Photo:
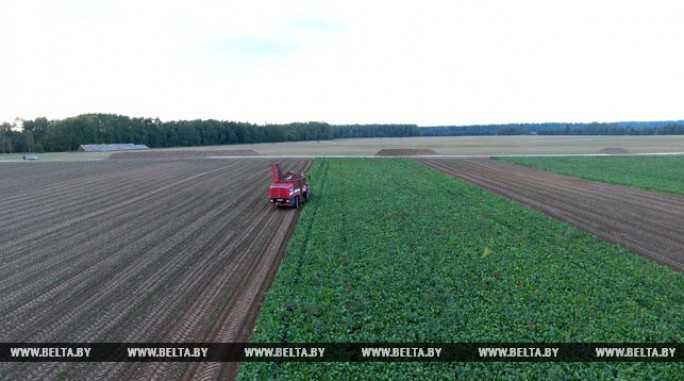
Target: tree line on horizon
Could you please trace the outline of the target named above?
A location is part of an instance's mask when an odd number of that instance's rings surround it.
[[[684,121],[655,121],[649,122],[583,123],[536,123],[502,124],[459,126],[445,126],[425,127],[421,128],[421,136],[475,136],[498,135],[680,135],[684,134]]]
[[[666,122],[575,123],[505,124],[421,127],[413,124],[377,124],[333,125],[323,122],[313,122],[261,125],[244,122],[209,120],[171,121],[163,122],[157,118],[132,118],[127,116],[111,114],[86,114],[59,120],[49,120],[45,117],[21,121],[21,127],[7,123],[0,124],[0,153],[74,151],[82,144],[102,144],[125,143],[144,144],[152,148],[157,148],[236,144],[377,137],[514,135],[667,135],[684,134],[684,121]]]

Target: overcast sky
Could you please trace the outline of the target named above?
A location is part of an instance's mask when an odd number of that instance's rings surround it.
[[[441,125],[512,122],[653,120],[684,119],[684,1],[524,0],[387,1],[325,0],[212,1],[140,0],[0,0],[0,122],[44,116],[53,119],[95,112],[176,119],[215,119],[270,123],[313,120],[334,123],[415,123],[421,125]]]

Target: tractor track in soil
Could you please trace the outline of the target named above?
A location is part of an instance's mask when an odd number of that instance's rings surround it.
[[[684,198],[675,196],[549,173],[530,168],[489,159],[418,159],[420,163],[452,176],[457,177],[481,187],[488,191],[555,218],[564,221],[642,256],[684,273],[684,229],[681,223],[684,219]]]
[[[7,166],[0,168],[12,175],[0,188],[12,201],[2,205],[11,207],[16,221],[42,216],[40,222],[0,226],[0,290],[0,341],[12,342],[246,342],[250,339],[263,296],[274,277],[288,239],[295,227],[299,210],[273,210],[267,201],[267,189],[270,182],[270,160],[232,161],[111,162],[90,167],[77,163],[49,164],[49,171],[40,166],[31,167],[29,173]],[[235,377],[239,364],[227,363],[60,363],[0,363],[0,379],[158,379],[229,379]],[[283,163],[287,169],[307,171],[312,160],[292,159]],[[24,184],[34,184],[36,202],[32,202],[33,193]]]

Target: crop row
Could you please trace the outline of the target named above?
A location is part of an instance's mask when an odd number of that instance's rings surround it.
[[[317,160],[311,170],[316,198],[305,208],[277,277],[270,290],[257,325],[254,342],[359,342],[433,342],[681,342],[684,329],[684,276],[646,260],[570,226],[487,193],[481,189],[408,160]],[[238,379],[447,379],[451,378],[502,379],[585,379],[646,378],[670,379],[681,374],[682,366],[669,364],[593,364],[441,363],[422,364],[410,363],[244,363]]]

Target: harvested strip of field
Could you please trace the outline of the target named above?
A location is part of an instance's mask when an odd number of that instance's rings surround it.
[[[486,342],[681,342],[684,329],[684,275],[636,255],[564,223],[511,202],[457,178],[440,173],[407,159],[385,160],[317,159],[310,173],[317,187],[314,201],[305,208],[259,318],[253,342],[327,343],[332,342],[372,343],[385,342],[417,343]],[[238,379],[248,380],[277,379],[329,380],[466,379],[486,380],[625,379],[668,379],[680,377],[682,364],[626,363],[437,363],[253,363],[243,363]]]
[[[538,157],[496,158],[502,161],[518,164],[550,172],[592,180],[633,187],[684,196],[684,156],[643,156],[639,157]]]
[[[425,165],[473,183],[489,191],[574,225],[631,251],[680,271],[684,271],[684,231],[682,225],[684,218],[684,198],[558,175],[512,164],[488,159],[470,159],[466,160],[421,160]]]
[[[296,210],[274,210],[268,205],[267,192],[271,174],[270,161],[256,159],[228,161],[105,161],[86,163],[7,164],[0,167],[0,192],[3,196],[0,212],[0,342],[229,342],[249,341],[260,301],[274,274],[298,215]],[[186,363],[14,363],[0,365],[0,379],[102,379],[106,380],[135,379],[158,380],[183,379],[224,379],[236,371],[237,364]],[[290,160],[283,163],[288,170],[306,170],[311,161]]]
[[[198,149],[194,150],[163,150],[141,151],[132,151],[112,153],[108,159],[127,160],[167,159],[181,159],[198,158],[214,156],[258,156],[259,154],[255,151],[250,149],[230,150],[207,150]]]
[[[376,155],[381,156],[409,156],[430,155],[436,155],[437,153],[431,149],[413,149],[403,148],[401,149],[382,149],[377,152]]]

